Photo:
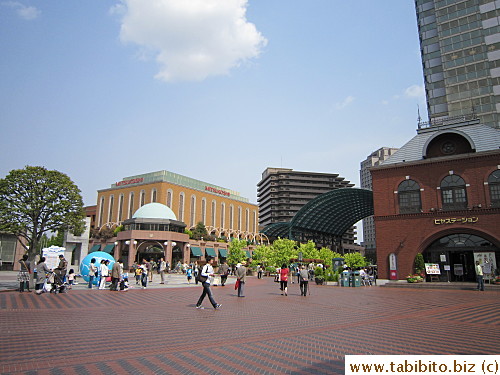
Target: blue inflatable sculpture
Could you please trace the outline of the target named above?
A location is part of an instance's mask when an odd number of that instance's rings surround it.
[[[97,251],[98,252],[93,252],[87,255],[82,261],[80,265],[80,273],[84,280],[88,283],[89,281],[89,276],[90,263],[93,258],[97,259],[96,260],[95,265],[99,268],[102,259],[111,261],[108,265],[108,269],[111,270],[113,265],[115,262],[114,257],[109,254],[105,252]],[[99,278],[94,278],[93,284],[98,285],[99,283]]]

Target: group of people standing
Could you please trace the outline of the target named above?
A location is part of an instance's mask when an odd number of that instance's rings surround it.
[[[36,272],[35,281],[35,294],[41,294],[45,283],[49,275],[54,272],[62,283],[65,281],[67,270],[67,262],[64,255],[59,255],[59,263],[57,267],[52,270],[46,265],[46,258],[42,256],[36,265],[34,269],[32,269],[32,265],[27,254],[26,254],[19,260],[20,266],[20,270],[17,277],[19,284],[19,292],[31,292],[30,285],[31,273]]]

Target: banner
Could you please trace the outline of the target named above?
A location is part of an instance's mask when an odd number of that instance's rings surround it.
[[[46,264],[49,269],[53,269],[57,267],[59,264],[59,255],[65,255],[65,248],[56,246],[53,245],[48,248],[46,248],[42,249],[42,256],[46,258]]]

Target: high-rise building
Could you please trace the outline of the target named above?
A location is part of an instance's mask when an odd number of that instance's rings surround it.
[[[372,190],[372,177],[369,168],[379,165],[386,160],[398,150],[398,148],[383,147],[371,153],[360,165],[360,188]],[[365,247],[365,253],[368,257],[371,253],[374,257],[376,248],[375,237],[375,228],[373,216],[363,219],[363,242],[360,244]]]
[[[267,168],[262,174],[262,178],[257,187],[257,197],[259,209],[259,228],[262,229],[271,224],[283,222],[289,222],[302,207],[311,200],[321,194],[331,191],[335,189],[353,187],[354,185],[337,174],[296,171],[292,169],[280,168]],[[343,241],[352,244],[355,240],[355,230],[353,228],[345,234]]]
[[[426,94],[428,115],[431,125],[444,124],[479,118],[481,123],[494,128],[500,128],[500,2],[491,0],[415,0]]]

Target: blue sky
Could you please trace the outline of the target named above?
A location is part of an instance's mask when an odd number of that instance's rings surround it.
[[[414,2],[409,0],[147,0],[32,0],[12,1],[0,0],[0,125],[2,137],[0,176],[28,165],[39,165],[68,174],[81,190],[86,205],[95,204],[98,191],[125,177],[160,170],[167,170],[237,191],[256,203],[256,185],[266,167],[283,167],[298,170],[337,173],[359,186],[359,164],[373,151],[381,147],[400,147],[416,134],[417,104],[425,118],[425,101]]]

